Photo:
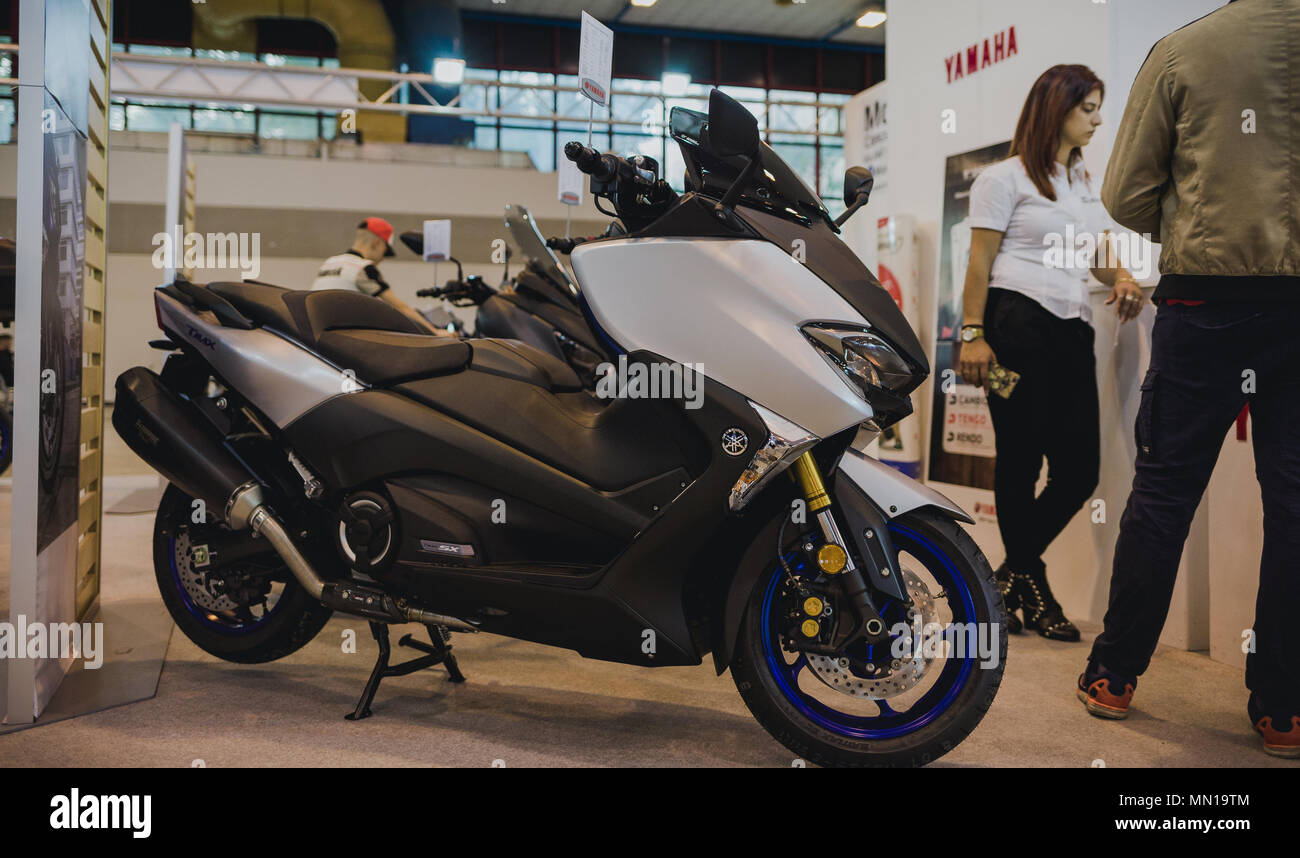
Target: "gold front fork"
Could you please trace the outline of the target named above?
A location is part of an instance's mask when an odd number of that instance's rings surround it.
[[[831,503],[818,465],[810,451],[806,451],[791,465],[790,472],[808,505],[808,509],[815,514],[826,543],[818,552],[817,559],[819,567],[828,574],[836,574],[853,571],[855,567],[842,539],[830,509]]]

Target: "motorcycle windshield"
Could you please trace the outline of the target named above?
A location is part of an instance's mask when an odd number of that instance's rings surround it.
[[[829,212],[816,192],[767,144],[762,143],[759,168],[753,171],[741,193],[739,204],[805,223],[812,221],[832,222]],[[710,196],[721,197],[740,175],[749,161],[745,156],[721,157],[708,146],[708,114],[675,106],[670,113],[670,133],[679,145],[686,165],[688,190],[695,190]]]
[[[507,205],[505,212],[505,223],[516,245],[527,258],[532,261],[538,270],[553,281],[556,285],[568,290],[571,295],[577,295],[577,288],[552,251],[547,246],[534,220],[526,208],[518,205]]]

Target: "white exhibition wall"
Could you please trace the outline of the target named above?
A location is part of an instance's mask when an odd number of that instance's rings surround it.
[[[1088,168],[1100,184],[1133,78],[1153,43],[1165,34],[1221,6],[1223,0],[1072,0],[1051,5],[1051,15],[1039,0],[915,0],[890,6],[886,53],[888,156],[887,189],[847,235],[867,261],[874,260],[876,218],[895,213],[915,216],[921,250],[922,339],[932,350],[936,323],[935,302],[945,158],[1010,139],[1026,94],[1039,73],[1057,63],[1082,63],[1092,68],[1106,85],[1102,127],[1083,155]],[[1187,649],[1209,649],[1213,658],[1241,665],[1242,630],[1251,626],[1259,555],[1261,518],[1248,445],[1230,439],[1189,541],[1163,643]],[[1141,379],[1147,364],[1152,307],[1117,334],[1099,283],[1093,296],[1102,413],[1102,476],[1095,498],[1104,501],[1104,515],[1093,516],[1093,506],[1080,513],[1045,556],[1053,585],[1069,616],[1098,623],[1105,610],[1114,540],[1132,479],[1133,429]],[[861,162],[867,111],[882,95],[873,87],[850,102],[846,124],[846,163]],[[996,566],[1004,555],[994,517],[979,514],[974,536]],[[973,70],[965,68],[966,48],[997,38],[1004,44],[1003,59]],[[938,483],[937,487],[969,510],[991,508],[992,492]],[[960,53],[964,74],[950,77],[952,57]],[[931,395],[928,384],[916,396],[928,406]],[[1014,27],[1016,51],[1005,50]],[[1159,276],[1154,271],[1144,284],[1153,287]],[[1209,543],[1210,521],[1214,521],[1215,544]]]

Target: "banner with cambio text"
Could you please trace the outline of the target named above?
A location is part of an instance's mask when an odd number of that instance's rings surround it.
[[[933,368],[934,378],[928,480],[992,490],[996,452],[993,429],[984,390],[963,382],[957,362],[964,282],[970,252],[969,193],[977,175],[985,168],[1008,157],[1009,141],[950,156],[946,159],[942,218],[938,240],[940,257],[936,302],[937,329]]]
[[[877,277],[903,313],[909,325],[914,329],[918,328],[920,314],[919,275],[919,260],[914,219],[909,214],[879,218],[876,225],[877,245]],[[919,478],[921,474],[922,445],[920,415],[913,414],[883,432],[879,437],[878,454],[880,460],[910,477]]]

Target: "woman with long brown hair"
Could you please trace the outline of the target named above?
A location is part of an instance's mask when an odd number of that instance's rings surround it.
[[[1007,559],[997,572],[1007,604],[1010,632],[1020,631],[1016,610],[1022,610],[1025,626],[1052,640],[1078,641],[1080,632],[1064,615],[1050,588],[1041,555],[1088,499],[1097,485],[1099,468],[1099,411],[1088,287],[1088,272],[1112,289],[1106,304],[1114,304],[1121,322],[1135,317],[1141,309],[1141,293],[1136,281],[1110,257],[1106,215],[1081,156],[1100,122],[1104,84],[1083,65],[1056,65],[1044,72],[1033,85],[1021,111],[1008,159],[984,169],[973,184],[970,196],[971,248],[964,286],[959,362],[964,380],[987,389],[996,445],[995,504]],[[1046,488],[1034,495],[1044,458],[1049,468]]]

